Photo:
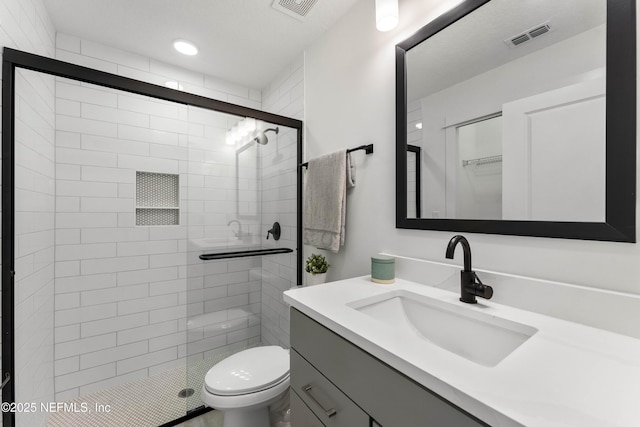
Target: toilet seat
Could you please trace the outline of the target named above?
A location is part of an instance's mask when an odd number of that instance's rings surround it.
[[[228,357],[211,368],[205,376],[204,387],[207,392],[219,396],[237,396],[260,392],[276,386],[289,378],[289,351],[277,346],[263,346],[245,350]]]

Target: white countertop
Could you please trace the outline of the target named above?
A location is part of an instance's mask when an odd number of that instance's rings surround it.
[[[458,302],[459,295],[448,291],[400,279],[390,286],[372,283],[369,275],[320,285],[289,290],[284,293],[284,300],[292,306],[439,395],[493,426],[617,426],[640,426],[640,413],[637,408],[640,401],[640,340],[598,329],[480,299],[477,306]],[[484,313],[532,326],[539,331],[494,367],[482,366],[427,342],[399,334],[392,324],[380,322],[346,305],[354,301],[393,290],[406,290],[450,303],[461,304],[471,310],[480,310]]]

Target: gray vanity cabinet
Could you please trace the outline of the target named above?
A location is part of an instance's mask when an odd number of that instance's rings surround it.
[[[305,404],[295,391],[290,394],[291,422],[292,426],[311,427],[324,427],[324,425]]]
[[[293,427],[322,426],[347,426],[352,427],[376,425],[387,427],[446,426],[467,427],[488,426],[486,424],[405,376],[292,307],[291,314],[291,387],[293,392],[291,399],[291,418]]]
[[[294,392],[313,414],[323,423],[319,426],[351,427],[361,426],[365,427],[369,426],[369,416],[349,398],[294,350],[291,353],[291,386]],[[297,423],[297,418],[294,414],[295,410],[292,410],[293,426],[307,427],[306,423]]]

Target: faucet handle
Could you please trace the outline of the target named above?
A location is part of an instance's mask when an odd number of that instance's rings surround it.
[[[266,239],[269,239],[269,234],[273,235],[274,240],[276,240],[276,241],[280,239],[281,232],[281,228],[279,223],[278,222],[274,222],[272,227],[267,233]]]
[[[486,299],[490,299],[493,295],[493,291],[492,286],[484,285],[480,279],[474,271],[473,273],[475,289],[475,295]]]
[[[493,291],[492,286],[484,285],[474,271],[463,271],[461,273],[461,294],[460,301],[472,304],[476,304],[477,302],[476,296],[478,296],[489,300],[493,295]]]

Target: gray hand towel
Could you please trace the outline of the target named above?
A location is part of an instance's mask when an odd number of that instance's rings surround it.
[[[345,150],[341,150],[309,161],[306,176],[303,206],[303,222],[304,226],[303,237],[304,243],[322,249],[327,249],[333,252],[338,252],[340,246],[344,245],[345,237],[346,207],[346,189],[355,186],[355,170],[351,163],[350,155]]]

